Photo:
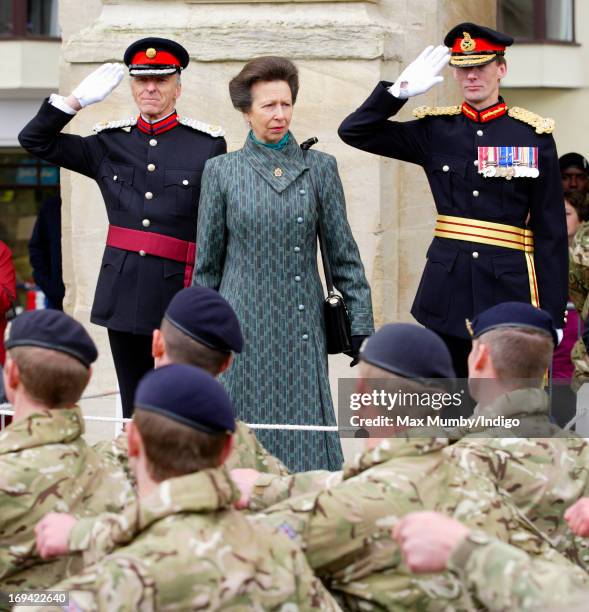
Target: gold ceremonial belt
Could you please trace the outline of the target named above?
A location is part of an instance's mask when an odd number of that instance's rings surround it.
[[[534,245],[533,234],[531,230],[503,224],[466,218],[444,215],[438,215],[434,233],[436,237],[446,238],[491,245],[520,250],[529,253],[534,253]]]
[[[540,303],[533,255],[534,251],[533,234],[531,230],[503,224],[445,215],[438,215],[434,233],[436,237],[459,240],[508,248],[523,251],[525,256],[528,274],[530,293],[530,303],[538,308]]]

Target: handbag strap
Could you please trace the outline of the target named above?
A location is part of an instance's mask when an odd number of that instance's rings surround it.
[[[335,293],[333,282],[333,278],[330,264],[328,259],[323,218],[323,210],[321,198],[314,178],[312,166],[309,162],[309,175],[318,205],[318,235],[323,266],[328,296],[334,295]],[[308,157],[306,153],[308,149],[319,141],[315,136],[301,143],[300,147],[303,153],[303,157],[306,163],[308,162]]]

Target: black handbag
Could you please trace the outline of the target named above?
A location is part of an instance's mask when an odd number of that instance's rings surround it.
[[[311,166],[310,167],[309,174],[318,205],[318,235],[327,291],[323,306],[327,353],[334,354],[348,352],[352,350],[351,331],[351,325],[348,311],[342,296],[335,292],[332,274],[327,252],[323,220],[321,199],[313,177]],[[319,141],[314,137],[307,140],[300,145],[306,162],[307,160],[306,151]]]

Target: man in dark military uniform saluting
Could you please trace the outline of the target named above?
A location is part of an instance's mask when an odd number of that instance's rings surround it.
[[[451,30],[444,39],[445,46],[429,47],[405,69],[395,83],[381,82],[361,107],[345,119],[339,129],[340,136],[346,143],[365,151],[421,165],[428,178],[438,212],[433,241],[427,253],[427,262],[411,311],[419,322],[437,332],[445,341],[451,351],[457,376],[466,377],[470,343],[465,330],[465,322],[495,304],[507,301],[529,302],[550,312],[557,327],[562,328],[567,296],[567,238],[560,170],[553,136],[554,122],[518,107],[509,108],[499,94],[500,81],[506,75],[505,48],[513,43],[512,37],[472,23],[462,23]],[[406,122],[389,121],[403,106],[408,98],[424,93],[444,78],[438,74],[449,61],[465,100],[460,106],[416,108],[413,112],[417,120]]]
[[[174,107],[181,91],[180,73],[190,61],[187,51],[174,41],[158,38],[146,38],[133,43],[123,55],[131,77],[131,90],[139,111],[138,118],[101,123],[94,127],[95,135],[84,137],[60,133],[80,108],[104,99],[123,80],[124,68],[118,64],[105,64],[84,79],[68,98],[54,94],[44,102],[39,112],[20,133],[19,141],[25,149],[42,159],[92,178],[99,184],[107,209],[109,229],[91,315],[91,322],[107,327],[121,394],[124,416],[132,415],[134,392],[139,379],[154,366],[151,354],[151,333],[159,326],[166,307],[175,293],[190,283],[195,253],[196,225],[201,175],[206,160],[227,151],[221,128],[178,116]]]

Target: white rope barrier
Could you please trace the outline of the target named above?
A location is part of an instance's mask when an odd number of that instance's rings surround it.
[[[314,431],[337,432],[339,427],[335,426],[305,425],[288,424],[245,424],[253,429],[301,431]],[[118,417],[108,417],[88,415],[82,415],[85,420],[93,422],[102,422],[118,424],[127,423],[133,419]],[[0,405],[0,415],[12,416],[15,412],[10,408],[10,404],[5,403]],[[85,399],[90,399],[90,397],[86,397]]]

